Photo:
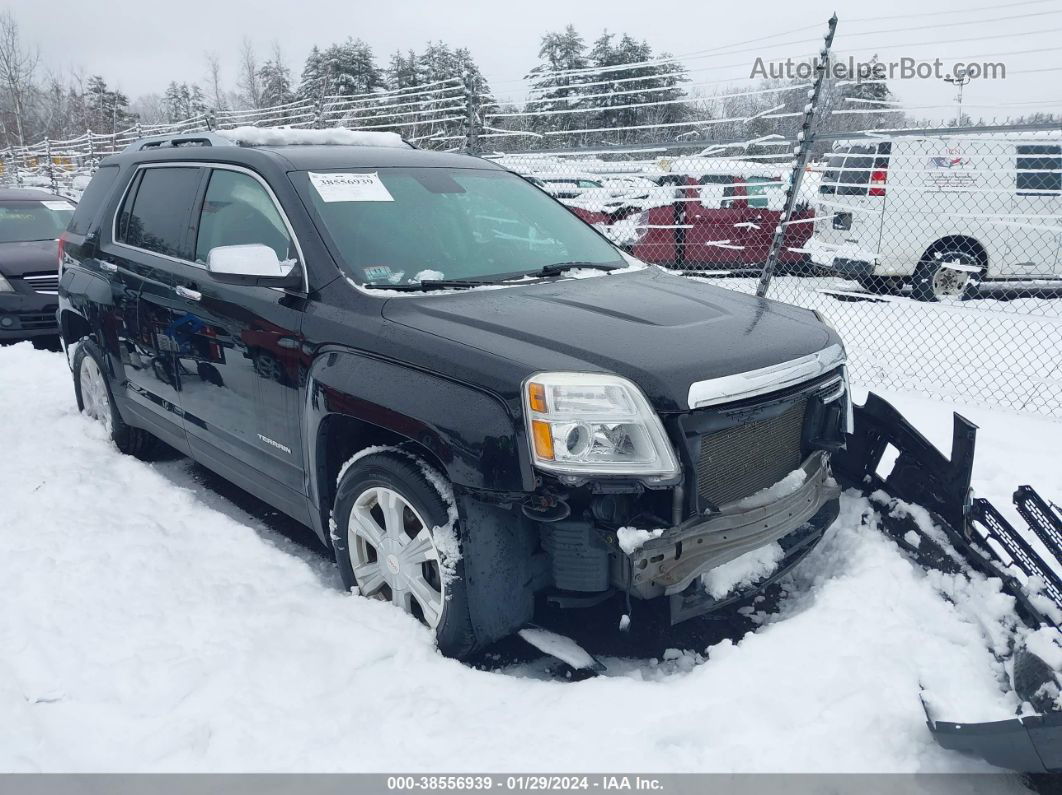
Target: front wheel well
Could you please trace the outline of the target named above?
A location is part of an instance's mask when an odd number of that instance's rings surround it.
[[[980,269],[983,276],[987,270],[988,256],[985,247],[975,238],[962,235],[950,235],[936,241],[926,249],[919,262],[924,263],[930,262],[936,254],[948,251],[957,251],[974,257]]]
[[[335,498],[339,474],[344,464],[360,451],[373,446],[402,447],[422,458],[441,473],[446,473],[446,468],[434,452],[415,439],[347,415],[330,414],[321,421],[316,434],[316,461],[318,506],[326,536],[326,543],[331,543],[328,533],[329,519]]]
[[[90,337],[92,333],[91,327],[88,321],[84,317],[73,311],[68,309],[61,312],[60,319],[60,332],[64,341],[68,346],[72,343],[80,340],[85,337]]]

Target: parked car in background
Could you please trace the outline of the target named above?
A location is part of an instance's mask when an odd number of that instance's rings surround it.
[[[781,219],[784,197],[781,186],[784,173],[759,164],[734,164],[732,169],[707,159],[705,164],[683,163],[680,171],[661,174],[655,180],[664,191],[651,192],[641,203],[645,209],[615,218],[610,234],[640,260],[685,269],[709,269],[745,270],[760,269],[766,260],[774,232]],[[798,222],[787,226],[779,262],[784,267],[797,269],[808,261],[804,246],[811,235],[813,211],[809,201],[801,201],[791,219]]]
[[[890,140],[841,143],[829,157],[818,196],[818,219],[808,245],[813,261],[877,293],[895,293],[910,284],[914,298],[927,301],[960,296],[974,283],[984,280],[1062,279],[1062,138],[1055,134],[1026,134],[1012,141],[974,136],[922,138],[897,136]]]
[[[675,623],[751,598],[809,554],[838,513],[839,491],[829,465],[852,422],[843,344],[818,313],[697,282],[637,262],[520,177],[479,158],[414,149],[392,133],[349,133],[359,145],[311,145],[318,131],[270,131],[271,146],[236,145],[218,133],[147,139],[102,162],[63,238],[60,317],[79,409],[104,423],[120,450],[143,455],[158,438],[299,521],[333,550],[345,587],[398,606],[428,626],[445,654],[464,657],[526,625],[542,601],[570,611],[610,602],[617,612],[650,601]],[[708,591],[701,576],[743,554],[776,544],[778,568],[745,585]],[[254,142],[261,129],[226,134]]]
[[[26,339],[57,334],[58,238],[67,225],[75,207],[71,201],[61,196],[35,189],[2,189],[0,193],[0,340]]]

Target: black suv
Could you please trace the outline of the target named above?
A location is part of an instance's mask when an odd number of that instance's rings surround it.
[[[810,311],[714,287],[637,262],[528,181],[478,157],[420,151],[392,135],[358,135],[359,145],[305,145],[298,131],[284,131],[281,145],[249,146],[216,134],[140,141],[101,163],[63,237],[59,319],[80,409],[107,424],[120,450],[144,455],[158,438],[311,528],[334,552],[345,584],[366,596],[390,600],[431,627],[443,653],[463,657],[527,624],[539,602],[576,609],[614,600],[618,611],[645,610],[677,622],[730,604],[779,577],[811,549],[837,514],[838,488],[829,474],[829,455],[842,445],[850,413],[843,347],[835,332]],[[706,588],[704,574],[751,551],[774,544],[774,573],[755,582],[731,570],[732,587]]]

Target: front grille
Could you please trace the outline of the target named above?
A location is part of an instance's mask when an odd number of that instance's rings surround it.
[[[57,272],[41,272],[43,273],[26,274],[21,277],[33,291],[46,293],[54,293],[58,290],[59,278]]]
[[[801,442],[807,399],[802,399],[778,416],[736,426],[702,436],[699,459],[696,466],[699,496],[718,507],[753,494],[776,483],[802,464]]]
[[[22,329],[27,330],[38,330],[51,328],[56,326],[57,323],[55,313],[20,313],[17,315]]]

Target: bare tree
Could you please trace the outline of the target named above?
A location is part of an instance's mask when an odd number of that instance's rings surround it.
[[[208,94],[213,103],[214,109],[218,111],[225,109],[225,93],[221,83],[221,78],[220,61],[216,52],[209,51],[204,54],[207,67],[206,83]]]
[[[243,100],[253,109],[261,108],[261,85],[259,75],[259,67],[256,53],[253,45],[249,39],[245,37],[241,47],[239,67],[239,77],[238,84],[241,91]]]
[[[34,90],[34,75],[39,59],[39,53],[35,48],[31,49],[23,44],[18,23],[9,9],[0,14],[0,84],[3,88],[8,109],[14,118],[19,145],[25,145],[25,135],[27,107]]]

